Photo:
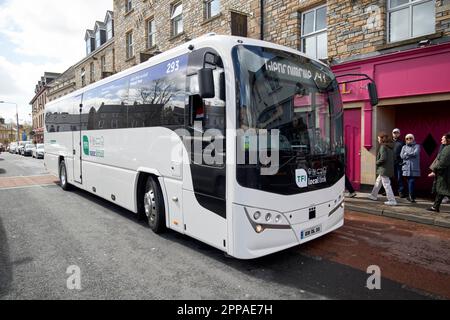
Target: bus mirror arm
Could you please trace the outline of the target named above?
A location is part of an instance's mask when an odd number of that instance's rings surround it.
[[[197,112],[197,108],[202,107],[203,103],[202,97],[200,95],[197,94],[189,96],[189,108],[188,112],[189,114],[189,118],[188,120],[189,126],[193,126],[196,116]]]
[[[336,76],[336,79],[344,77],[351,77],[356,78],[358,79],[347,80],[338,82],[341,86],[341,84],[345,84],[357,82],[364,81],[364,80],[369,81],[368,88],[369,95],[370,99],[370,102],[373,108],[379,104],[379,100],[377,88],[375,81],[372,78],[365,74],[343,74],[341,75]]]
[[[221,71],[219,80],[220,90],[220,100],[225,101],[226,101],[226,90],[225,73]]]

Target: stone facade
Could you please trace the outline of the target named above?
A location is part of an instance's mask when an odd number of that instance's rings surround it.
[[[45,106],[48,101],[49,103],[48,94],[49,85],[56,79],[60,76],[60,74],[54,73],[49,73],[47,71],[38,83],[35,88],[35,95],[29,104],[32,105],[32,128],[35,134],[34,139],[37,142],[42,142],[43,140],[44,114]]]
[[[133,0],[133,9],[126,13],[125,0],[114,0],[116,64],[117,71],[121,71],[147,60],[151,56],[157,53],[162,52],[207,33],[212,32],[219,34],[232,34],[231,15],[237,13],[247,17],[247,36],[259,38],[259,19],[260,15],[258,1],[220,0],[220,14],[209,19],[205,17],[204,1],[194,0],[173,1],[161,0]],[[171,13],[171,7],[181,1],[183,5],[183,32],[176,36],[172,36]],[[156,44],[151,48],[147,47],[148,40],[147,23],[150,19],[154,19],[156,28]],[[132,32],[133,38],[134,56],[127,59],[126,37],[129,32]]]
[[[17,140],[16,133],[16,129],[13,124],[6,124],[4,118],[0,117],[0,144],[4,147],[8,146],[10,142]]]
[[[73,66],[68,69],[60,76],[48,85],[48,94],[47,94],[49,102],[59,98],[68,94],[76,90],[75,75]]]
[[[78,89],[90,84],[98,81],[106,77],[116,73],[115,66],[115,48],[114,38],[113,38],[94,51],[88,56],[73,66],[74,74],[75,87]],[[102,59],[104,59],[104,70],[102,70]],[[91,67],[93,67],[93,71],[91,74]]]
[[[296,49],[300,49],[301,25],[301,13],[315,7],[325,4],[325,1],[321,0],[306,0],[294,1],[290,0],[286,1],[266,0],[264,10],[264,40],[282,45],[288,46]]]
[[[402,47],[409,48],[425,38],[434,41],[443,41],[450,36],[450,0],[436,0],[436,22],[434,34],[392,43],[388,43],[387,8],[387,0],[330,0],[326,1],[310,0],[299,1],[295,0],[280,1],[274,0],[265,0],[264,17],[265,22],[264,31],[265,40],[301,50],[301,25],[302,13],[318,6],[327,4],[328,61],[333,64],[380,54],[385,52],[402,49]]]

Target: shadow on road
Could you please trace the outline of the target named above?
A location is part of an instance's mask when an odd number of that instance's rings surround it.
[[[402,284],[386,279],[382,279],[382,290],[367,290],[366,285],[369,275],[362,271],[353,268],[316,257],[309,257],[301,252],[303,247],[299,246],[261,258],[252,260],[240,260],[228,257],[221,251],[185,235],[170,230],[160,236],[167,240],[171,241],[183,246],[187,249],[197,252],[201,252],[206,257],[211,258],[227,267],[231,267],[261,283],[273,283],[297,289],[305,292],[323,296],[329,299],[409,299],[430,299],[430,297],[421,292],[416,292],[406,288]],[[147,223],[138,220],[135,214],[108,201],[80,189],[75,189],[73,192],[89,201],[94,202],[135,223],[147,228]],[[281,299],[275,295],[274,299]]]
[[[12,264],[10,260],[10,256],[7,236],[1,218],[0,220],[0,297],[4,296],[9,292],[12,282],[13,278],[12,273]]]
[[[6,170],[2,168],[0,168],[0,174],[5,174],[6,172]]]

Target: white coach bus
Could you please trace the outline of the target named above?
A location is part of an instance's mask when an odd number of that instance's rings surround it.
[[[313,240],[342,226],[344,218],[344,170],[343,113],[338,84],[329,67],[292,49],[253,39],[210,34],[194,40],[152,58],[146,62],[88,86],[45,105],[45,164],[49,171],[59,177],[64,191],[74,186],[95,194],[135,213],[147,220],[151,229],[158,234],[168,228],[197,239],[240,259],[257,258]],[[262,147],[265,140],[270,140],[270,148]]]

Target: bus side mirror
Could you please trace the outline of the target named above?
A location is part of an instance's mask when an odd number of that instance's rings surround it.
[[[214,98],[215,96],[215,89],[214,84],[213,69],[207,68],[203,68],[198,71],[198,79],[200,95],[203,99]]]
[[[220,88],[220,100],[225,101],[226,101],[226,90],[225,73],[221,71],[219,80]]]
[[[368,84],[368,89],[370,98],[370,102],[373,107],[378,105],[379,101],[377,89],[376,84],[373,82],[372,82]]]

